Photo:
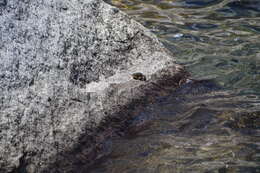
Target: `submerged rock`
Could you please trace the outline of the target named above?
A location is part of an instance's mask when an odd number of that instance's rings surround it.
[[[98,140],[94,136],[100,132],[96,129],[105,118],[118,116],[122,119],[126,118],[135,106],[140,103],[136,101],[147,97],[147,92],[152,89],[151,82],[171,85],[185,78],[186,74],[182,67],[175,64],[174,59],[162,46],[156,38],[142,26],[117,9],[112,7],[100,0],[60,0],[30,1],[10,0],[0,2],[0,66],[0,148],[0,172],[44,172],[72,172],[75,167],[80,164],[89,164],[92,152],[91,143]],[[146,82],[134,80],[130,74],[140,72],[146,76]],[[107,133],[103,129],[105,138]]]

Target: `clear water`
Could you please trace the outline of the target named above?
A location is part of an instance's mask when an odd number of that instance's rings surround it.
[[[158,98],[137,115],[133,123],[133,128],[140,126],[141,122],[149,122],[143,130],[133,133],[124,137],[112,139],[112,146],[111,153],[102,159],[87,172],[94,173],[189,173],[193,172],[232,173],[238,172],[245,173],[260,173],[260,0],[108,0],[111,4],[120,8],[155,33],[168,49],[172,51],[178,63],[183,64],[195,79],[207,79],[203,82],[189,83],[171,94]]]

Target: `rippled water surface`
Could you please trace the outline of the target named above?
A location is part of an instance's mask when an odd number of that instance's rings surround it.
[[[97,173],[173,173],[207,172],[211,173],[260,173],[260,0],[111,0],[107,2],[122,9],[156,34],[168,49],[172,51],[176,58],[177,62],[184,65],[195,79],[205,80],[201,82],[190,82],[171,94],[157,99],[136,116],[132,123],[133,128],[145,125],[144,130],[132,133],[126,137],[113,139],[112,152],[94,166],[90,172]]]

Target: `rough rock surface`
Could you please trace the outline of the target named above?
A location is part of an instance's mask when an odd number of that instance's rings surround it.
[[[99,0],[47,0],[43,1],[21,0],[0,0],[0,172],[42,172],[52,164],[57,163],[57,160],[66,160],[67,155],[63,154],[73,150],[81,140],[81,136],[89,136],[89,129],[97,128],[105,117],[114,115],[122,110],[120,109],[134,100],[145,96],[144,89],[152,83],[163,83],[164,79],[175,78],[177,83],[182,77],[183,69],[174,63],[174,59],[162,46],[155,37],[142,26],[115,8]],[[137,81],[132,79],[131,73],[140,72],[146,75],[148,81]],[[74,172],[68,169],[57,166],[56,172]]]

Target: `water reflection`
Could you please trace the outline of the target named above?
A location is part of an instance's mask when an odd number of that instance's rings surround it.
[[[188,0],[182,1],[184,0],[180,0],[172,2],[170,1],[175,8],[177,7],[180,8],[203,8],[211,6],[219,3],[223,1],[224,0],[200,0],[202,1],[194,0]]]
[[[194,172],[225,173],[238,172],[245,173],[260,172],[259,162],[260,158],[260,65],[260,1],[256,0],[106,0],[112,4],[119,7],[144,25],[157,35],[164,45],[174,53],[178,63],[185,65],[195,79],[206,79],[203,81],[191,82],[166,97],[157,98],[156,102],[151,104],[130,123],[132,129],[141,128],[143,131],[135,131],[128,136],[118,139],[113,139],[112,153],[93,168],[91,172],[98,173],[116,173],[120,172],[129,173],[147,172],[151,173]],[[145,128],[141,127],[147,121]]]

